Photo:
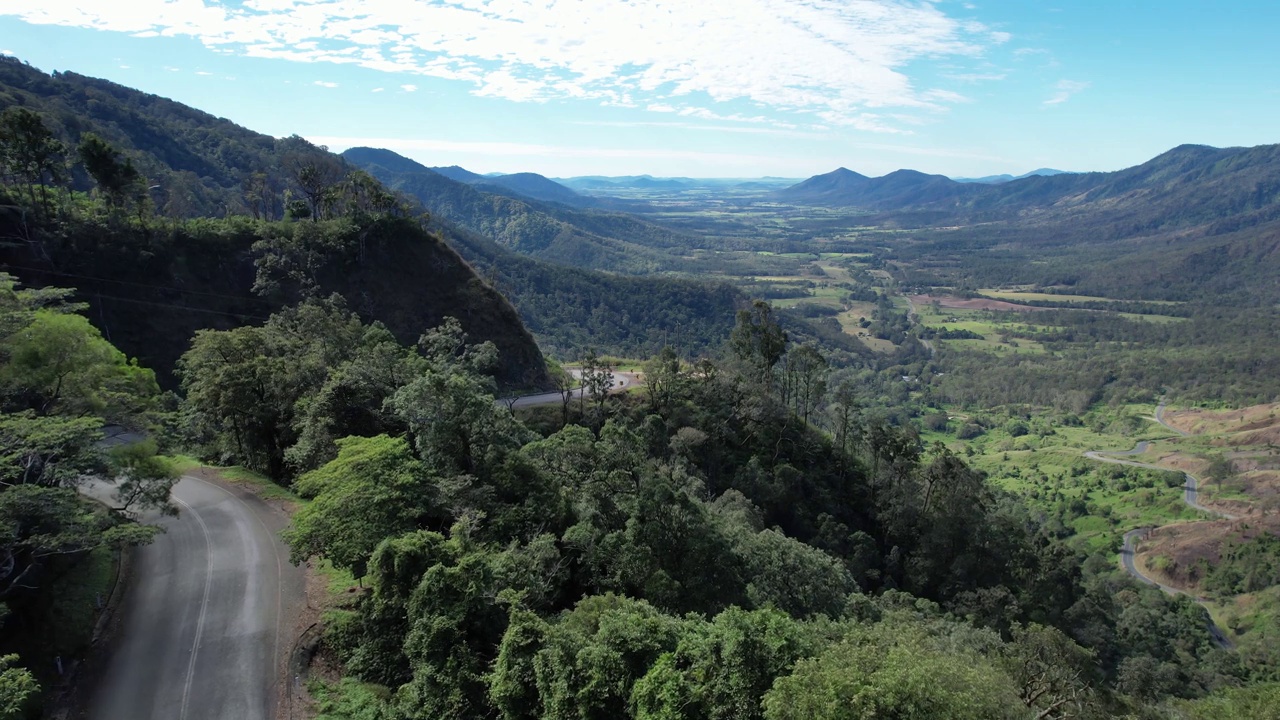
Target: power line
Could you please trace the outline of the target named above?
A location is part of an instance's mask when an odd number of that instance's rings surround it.
[[[39,273],[64,277],[125,285],[156,290],[168,290],[176,292],[246,302],[254,302],[268,305],[272,304],[268,299],[212,293],[203,291],[189,290],[171,286],[163,286],[82,275],[38,268],[7,264],[5,267]]]
[[[245,319],[266,321],[270,318],[244,313],[238,313],[185,306],[168,303],[162,303],[94,293],[93,297],[100,299],[106,299],[129,303],[170,308],[191,312],[222,315]]]

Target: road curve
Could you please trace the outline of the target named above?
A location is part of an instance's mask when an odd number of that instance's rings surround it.
[[[544,393],[514,397],[503,398],[495,400],[495,404],[513,409],[517,408],[557,404],[563,402],[563,397],[560,391],[553,391]],[[636,385],[641,384],[641,373],[615,371],[611,373],[612,383],[609,393],[615,393],[624,392]],[[570,390],[570,400],[579,400],[584,397],[585,390],[582,386]],[[573,371],[576,378],[580,378],[579,371]]]
[[[1169,425],[1164,419],[1164,414],[1166,407],[1166,399],[1162,397],[1155,411],[1154,417],[1157,423],[1169,430],[1178,434],[1184,437],[1190,436],[1191,433]]]
[[[135,551],[131,582],[123,597],[119,630],[103,665],[105,670],[91,696],[87,716],[93,720],[265,720],[275,718],[282,685],[282,657],[291,647],[289,619],[303,597],[305,581],[302,569],[289,565],[288,552],[278,535],[288,521],[282,514],[249,492],[186,476],[175,485],[172,497],[181,510],[178,518],[143,518],[165,528],[153,543]],[[86,493],[105,500],[111,486],[87,487]]]
[[[1120,555],[1123,569],[1138,581],[1158,588],[1170,595],[1187,594],[1183,590],[1163,584],[1144,574],[1136,563],[1136,543],[1155,528],[1141,527],[1126,532],[1123,536],[1123,543]],[[1168,470],[1158,466],[1131,460],[1119,459],[1123,456],[1141,455],[1147,451],[1152,443],[1148,441],[1140,441],[1132,449],[1125,451],[1090,451],[1083,453],[1086,458],[1102,462],[1156,470]],[[1189,473],[1184,473],[1185,481],[1183,499],[1188,506],[1212,515],[1228,519],[1238,519],[1235,515],[1201,505],[1198,501],[1198,479]],[[1233,646],[1226,634],[1214,623],[1206,608],[1206,626],[1213,640],[1220,648],[1229,649]],[[1167,425],[1162,418],[1165,402],[1163,398],[1156,410],[1155,419],[1161,425],[1184,436],[1190,434]],[[1204,603],[1197,598],[1193,598],[1203,607]]]

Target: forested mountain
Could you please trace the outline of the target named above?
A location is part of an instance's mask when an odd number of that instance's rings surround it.
[[[476,184],[485,182],[490,179],[483,175],[477,174],[455,165],[456,166],[434,167],[426,168],[457,182],[469,184]],[[401,157],[388,150],[376,150],[380,157],[393,154],[396,158],[387,158],[387,161],[395,164],[383,166],[394,172],[418,172],[424,167],[414,161]],[[372,148],[356,148],[357,151],[365,150],[372,151]],[[355,158],[348,158],[355,162]]]
[[[1067,173],[1064,171],[1048,168],[1041,168],[1016,176],[1009,174],[1002,174],[986,176],[974,178],[953,178],[955,181],[965,183],[999,184],[1035,176],[1051,176]]]
[[[537,200],[562,203],[574,206],[591,206],[591,200],[564,186],[536,173],[524,172],[484,178],[486,179],[480,185],[497,186]]]
[[[435,217],[429,226],[448,242],[515,304],[523,319],[544,350],[563,358],[576,358],[589,348],[629,357],[649,356],[669,343],[690,356],[711,351],[720,344],[733,323],[735,311],[748,300],[730,285],[675,278],[622,276],[565,267],[536,260],[505,249],[484,236]]]
[[[1111,173],[1062,173],[1030,176],[999,184],[961,183],[942,176],[902,170],[874,179],[842,168],[807,180],[777,193],[776,197],[798,203],[856,207],[888,211],[933,210],[948,213],[947,222],[959,219],[1026,219],[1027,214],[1052,219],[1067,217],[1118,222],[1124,217],[1135,232],[1161,226],[1195,224],[1242,216],[1243,223],[1280,217],[1280,145],[1222,149],[1195,145],[1182,145],[1135,167]]]
[[[39,284],[75,285],[94,308],[90,315],[128,353],[157,370],[164,384],[173,385],[172,367],[196,327],[226,328],[267,315],[287,299],[254,296],[256,244],[265,238],[256,222],[280,218],[306,200],[290,167],[303,158],[326,158],[325,172],[342,173],[342,160],[297,138],[277,140],[167,100],[104,81],[67,73],[50,76],[8,57],[0,61],[0,109],[14,104],[36,110],[68,147],[74,147],[89,130],[109,139],[153,189],[144,204],[171,220],[151,223],[139,238],[125,228],[81,228],[51,245],[9,244],[0,248],[0,259],[25,280]],[[502,287],[546,346],[572,356],[591,346],[603,352],[643,354],[680,339],[693,353],[723,337],[742,298],[730,288],[657,278],[631,279],[583,272],[522,257],[448,221],[448,213],[436,213],[431,220],[453,249],[402,222],[394,232],[333,226],[333,237],[375,242],[366,246],[359,272],[346,272],[342,263],[325,270],[325,290],[342,293],[356,310],[387,321],[397,332],[418,333],[476,293],[487,298],[461,318],[473,340],[493,340],[500,349],[503,385],[522,385],[541,371],[541,357],[517,318],[501,308],[502,300],[466,276],[468,261]],[[577,256],[645,271],[673,261],[658,249],[684,242],[680,235],[621,213],[590,211],[491,194],[451,181],[395,153],[379,152],[378,165],[411,172],[427,187],[442,186],[449,201],[469,210],[492,235],[579,249]],[[6,237],[26,237],[16,226],[23,219],[8,212],[0,216]],[[180,220],[207,214],[241,216],[226,223],[185,223]],[[71,168],[77,187],[90,188],[91,180],[78,163]],[[654,246],[652,250],[596,234],[614,232]],[[485,208],[510,209],[501,228]],[[147,249],[140,263],[135,257],[141,241]]]
[[[0,59],[0,101],[10,138],[38,139],[47,127],[48,171],[37,173],[25,196],[4,190],[7,211],[0,214],[0,262],[29,285],[76,285],[94,323],[125,352],[157,371],[163,385],[172,387],[174,366],[196,329],[232,327],[262,318],[306,293],[339,293],[365,318],[381,320],[402,339],[411,339],[448,316],[457,316],[474,340],[492,340],[502,353],[497,375],[504,386],[537,386],[547,383],[542,355],[510,304],[477,276],[456,252],[399,212],[395,199],[365,174],[349,175],[339,158],[296,138],[278,141],[167,100],[68,72],[51,77],[7,57]],[[68,194],[59,177],[65,166],[71,187],[97,186],[104,206]],[[191,220],[215,208],[227,218]],[[99,168],[90,163],[89,150],[96,148]]]
[[[551,202],[557,202],[583,207],[592,205],[594,201],[561,184],[536,173],[522,172],[509,174],[481,175],[457,166],[427,168],[402,158],[413,165],[391,161],[383,166],[394,172],[420,172],[423,168],[431,170],[452,180],[472,185],[482,186],[487,190],[499,189],[500,194],[514,193],[521,197]]]
[[[369,172],[390,187],[411,196],[435,217],[447,220],[491,238],[521,254],[570,266],[638,274],[658,272],[680,267],[682,261],[663,250],[696,245],[693,239],[625,214],[581,209],[486,192],[483,185],[459,182],[389,151],[369,148],[353,148],[343,153],[344,158]]]
[[[284,156],[296,147],[296,143],[260,134],[191,107],[107,81],[62,71],[51,76],[10,56],[0,56],[0,108],[18,105],[37,111],[56,135],[76,144],[84,132],[92,131],[129,157],[141,175],[155,188],[149,197],[160,213],[181,216],[221,216],[245,207],[245,181],[262,172],[261,184],[281,193],[285,183]],[[72,180],[78,189],[87,189],[92,183],[84,172],[73,169]],[[278,216],[283,207],[273,208]]]

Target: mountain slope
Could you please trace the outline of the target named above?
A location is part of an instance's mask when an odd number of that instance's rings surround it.
[[[669,344],[688,357],[712,353],[723,344],[733,327],[737,310],[747,304],[747,299],[728,284],[662,277],[634,277],[563,267],[517,254],[474,232],[443,219],[433,218],[430,226],[511,300],[543,348],[561,358],[579,358],[588,349],[629,357],[652,356]]]
[[[625,214],[577,209],[557,204],[547,204],[486,192],[483,187],[458,182],[389,151],[369,148],[352,148],[342,154],[348,161],[364,169],[392,188],[411,196],[434,216],[467,228],[519,253],[564,265],[629,273],[648,273],[677,268],[677,260],[657,250],[673,247],[688,247],[694,244],[693,240]]]
[[[1069,174],[1064,171],[1048,168],[1041,168],[1016,176],[1009,174],[1004,174],[992,175],[974,178],[963,178],[959,177],[953,178],[956,182],[967,183],[990,184],[1000,184],[1029,177],[1042,176],[1051,176],[1063,174]]]
[[[1184,144],[1133,168],[1107,173],[1064,173],[1032,176],[996,184],[962,183],[943,177],[903,169],[879,178],[868,178],[843,169],[819,175],[774,194],[780,200],[802,204],[864,208],[886,212],[925,210],[946,212],[939,222],[1008,220],[1031,221],[1083,221],[1093,225],[1111,225],[1106,237],[1126,237],[1160,228],[1195,225],[1229,219],[1236,228],[1280,217],[1280,145],[1222,149]]]
[[[840,167],[832,172],[812,177],[792,186],[776,192],[775,196],[783,200],[804,204],[844,203],[847,199],[855,197],[865,188],[870,178],[859,173]]]
[[[257,322],[297,296],[256,294],[253,289],[260,263],[270,252],[255,244],[314,233],[334,245],[311,259],[322,293],[338,292],[367,319],[381,320],[404,341],[412,341],[447,315],[456,316],[473,341],[493,341],[501,351],[498,379],[505,386],[546,384],[544,358],[511,304],[477,276],[458,254],[408,220],[344,218],[322,223],[253,221],[246,216],[185,222],[181,218],[208,214],[210,203],[227,215],[242,207],[242,180],[258,171],[280,192],[289,180],[284,165],[291,153],[341,166],[341,160],[296,138],[279,141],[174,102],[109,82],[67,73],[50,76],[10,58],[0,58],[0,110],[17,103],[36,112],[72,148],[86,131],[107,138],[135,164],[148,184],[179,187],[192,200],[182,207],[158,198],[159,211],[174,216],[161,222],[68,212],[42,226],[27,222],[20,213],[0,213],[0,237],[32,239],[22,243],[0,243],[0,263],[28,284],[74,286],[92,307],[88,315],[119,348],[155,369],[166,385],[173,387],[173,367],[195,330]],[[0,205],[22,203],[23,199],[0,188]]]
[[[539,174],[528,172],[524,172],[485,178],[477,184],[483,186],[497,186],[533,199],[550,202],[557,202],[577,206],[587,206],[592,201],[574,191]]]

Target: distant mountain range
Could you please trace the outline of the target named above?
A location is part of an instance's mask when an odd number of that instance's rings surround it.
[[[369,172],[387,186],[411,196],[433,215],[497,241],[500,245],[526,255],[564,265],[637,274],[673,269],[682,262],[667,250],[697,245],[695,239],[626,214],[594,209],[533,197],[532,192],[552,197],[574,192],[532,172],[486,178],[456,167],[430,168],[385,149],[353,148],[341,154],[348,162]],[[531,189],[530,193],[515,192],[512,187]],[[509,179],[509,185],[499,185],[492,181]]]
[[[1280,145],[1222,149],[1196,145],[1182,145],[1140,165],[1116,172],[1036,174],[1002,183],[959,182],[943,176],[903,169],[874,179],[843,168],[811,178],[772,194],[775,199],[796,204],[867,209],[872,211],[924,213],[940,222],[993,220],[1012,218],[1048,220],[1069,217],[1093,223],[1121,223],[1109,234],[1121,237],[1158,227],[1183,226],[1232,218],[1232,224],[1246,226],[1280,217]]]
[[[937,202],[946,199],[965,196],[976,190],[979,186],[960,183],[940,175],[930,175],[912,170],[899,170],[879,178],[871,178],[842,167],[829,173],[818,175],[773,194],[778,199],[799,204],[859,207],[878,209],[907,207]]]
[[[999,184],[1003,183],[1035,176],[1051,176],[1063,174],[1067,174],[1069,172],[1048,168],[1040,168],[1024,174],[1016,176],[1008,174],[991,175],[977,178],[953,178],[956,182],[967,183],[992,184]]]
[[[471,185],[484,187],[505,194],[515,193],[522,197],[583,207],[593,205],[592,201],[564,185],[533,172],[523,172],[511,174],[493,174],[483,175],[472,172],[458,166],[425,168],[454,181]],[[416,172],[425,167],[406,158],[400,159],[407,163],[413,163],[414,169],[387,168],[396,172]]]
[[[751,190],[755,189],[772,190],[787,187],[797,182],[797,178],[783,178],[770,176],[749,178],[720,178],[656,177],[647,174],[624,176],[582,176],[553,179],[560,184],[579,191],[597,191],[593,194],[605,195],[611,190],[703,190],[728,189]]]

